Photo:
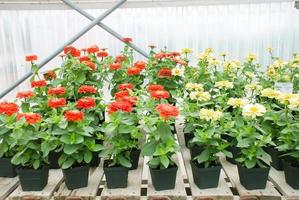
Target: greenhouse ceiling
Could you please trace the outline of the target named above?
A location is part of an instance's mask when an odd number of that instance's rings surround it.
[[[152,7],[175,6],[182,6],[203,5],[231,4],[263,3],[280,2],[295,2],[295,0],[128,0],[126,4],[122,7]],[[4,10],[5,9],[19,10],[26,9],[70,9],[61,2],[63,1],[55,0],[0,0],[0,9]],[[118,0],[73,0],[73,2],[79,4],[83,8],[106,8],[111,7],[112,4]]]

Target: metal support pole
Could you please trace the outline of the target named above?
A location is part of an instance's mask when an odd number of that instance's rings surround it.
[[[84,16],[90,20],[93,21],[95,18],[87,12],[80,8],[69,0],[62,0],[65,4],[77,11]],[[122,36],[118,33],[111,29],[111,28],[100,22],[97,25],[99,26],[115,37],[121,41],[124,37]],[[147,58],[149,58],[149,55],[144,51],[138,47],[134,44],[132,43],[128,43],[128,45],[142,55]]]
[[[115,10],[121,6],[122,4],[126,2],[126,0],[121,0],[114,5],[114,6],[107,10],[101,15],[97,18],[95,19],[89,24],[85,27],[79,32],[66,42],[57,49],[49,56],[43,60],[38,64],[38,68],[42,68],[44,66],[51,60],[55,57],[61,52],[63,51],[64,47],[71,44],[77,40],[83,35],[87,32],[102,20],[105,18]],[[14,89],[33,74],[30,72],[26,74],[15,83],[11,86],[5,90],[0,94],[0,98],[2,98]]]

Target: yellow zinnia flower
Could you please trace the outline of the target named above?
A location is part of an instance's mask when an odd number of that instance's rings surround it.
[[[190,91],[194,90],[199,91],[203,91],[204,89],[202,84],[192,83],[187,83],[186,86],[186,90]]]
[[[202,108],[199,113],[200,117],[200,119],[203,119],[209,121],[216,121],[220,119],[223,115],[224,114],[220,111],[216,111],[212,109],[208,109]]]
[[[240,62],[241,61],[235,60],[230,60],[232,61],[228,61],[223,64],[223,70],[225,71],[234,72],[236,71],[241,67]]]
[[[193,53],[193,50],[190,48],[184,48],[180,51],[184,54],[189,54]]]
[[[257,58],[256,54],[253,54],[252,53],[248,54],[245,58],[245,60],[248,62],[250,62],[257,59]]]
[[[248,100],[244,98],[230,98],[228,101],[228,105],[234,106],[233,107],[233,108],[242,107],[248,103]]]
[[[266,97],[271,99],[276,98],[277,98],[280,93],[279,91],[269,88],[265,88],[267,89],[263,89],[261,92],[261,96]]]
[[[299,108],[299,96],[291,98],[289,100],[289,106],[287,106],[291,109]]]
[[[257,103],[255,104],[248,104],[244,106],[243,106],[242,110],[242,114],[244,117],[248,117],[254,119],[257,117],[262,116],[263,116],[266,111],[266,108],[262,105]]]
[[[191,100],[204,101],[209,101],[211,99],[211,95],[207,92],[197,91],[193,92],[191,92],[189,96]]]
[[[246,85],[245,86],[245,90],[250,91],[258,91],[262,89],[262,86],[259,85],[255,83],[251,83]]]
[[[220,88],[218,89],[226,88],[224,89],[229,89],[233,88],[233,83],[229,81],[225,80],[226,81],[219,81],[215,83],[215,87]]]

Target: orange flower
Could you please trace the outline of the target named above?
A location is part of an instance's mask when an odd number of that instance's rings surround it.
[[[64,49],[64,53],[67,55],[70,55],[74,57],[80,57],[81,53],[79,49],[78,51],[78,49],[74,47],[69,45],[70,46],[66,46]]]
[[[162,85],[152,84],[153,85],[148,85],[147,88],[148,91],[152,92],[153,91],[160,90],[164,90],[164,87]]]
[[[47,82],[44,80],[37,80],[39,81],[35,81],[31,82],[31,87],[34,88],[43,87],[47,86]]]
[[[118,102],[113,102],[109,104],[107,108],[108,108],[108,114],[111,114],[120,110],[120,111],[125,112],[132,112],[132,106],[129,102],[125,101],[116,101]]]
[[[96,107],[95,106],[95,100],[93,98],[85,97],[86,98],[82,98],[78,100],[77,104],[77,108],[80,109],[80,108],[84,109],[88,109]]]
[[[178,52],[170,52],[166,55],[169,57],[173,57],[171,58],[182,55]]]
[[[166,53],[162,52],[160,53],[154,54],[154,58],[159,59],[165,58],[167,55]]]
[[[114,96],[116,99],[126,97],[124,96],[129,96],[129,91],[128,90],[125,90],[117,92],[114,94]]]
[[[146,66],[146,63],[143,61],[138,61],[134,63],[134,67],[136,67],[140,69],[140,70],[144,70]]]
[[[126,56],[122,55],[118,55],[117,57],[116,55],[115,62],[119,62],[120,63],[126,59]]]
[[[47,72],[43,74],[45,80],[52,80],[56,79],[57,76],[54,70],[51,70],[47,71]]]
[[[96,70],[96,66],[93,62],[89,61],[83,61],[82,63],[84,64],[92,70],[95,71]]]
[[[66,92],[66,88],[64,87],[57,87],[53,88],[50,88],[48,91],[48,95],[64,95]]]
[[[97,57],[103,57],[101,58],[105,57],[108,57],[109,53],[108,55],[108,52],[104,51],[101,51],[97,53]]]
[[[139,99],[135,96],[126,96],[119,99],[115,99],[118,101],[122,101],[127,102],[132,106],[135,106],[138,100]]]
[[[135,67],[131,67],[127,69],[127,73],[129,76],[134,75],[139,75],[141,71],[139,68]]]
[[[94,86],[90,85],[81,85],[78,90],[78,93],[81,94],[89,93],[94,94],[98,91],[97,90]]]
[[[121,67],[122,67],[120,63],[116,62],[117,63],[111,63],[109,67],[111,71],[121,69]]]
[[[52,108],[56,108],[63,107],[66,105],[66,99],[62,98],[54,98],[49,100],[48,101],[48,106]]]
[[[4,114],[10,116],[18,112],[19,110],[18,105],[16,103],[2,102],[0,104],[0,114]]]
[[[151,97],[154,99],[166,99],[170,97],[170,95],[168,91],[162,90],[155,90],[157,91],[152,91],[151,93]]]
[[[189,64],[187,62],[181,59],[175,59],[174,61],[178,64],[183,66],[187,66]]]
[[[25,118],[26,122],[29,124],[34,124],[40,122],[42,118],[40,114],[34,113],[21,113],[23,114],[18,114],[17,119],[18,120],[22,119],[20,118]]]
[[[25,98],[30,98],[34,96],[34,92],[32,91],[21,91],[17,93],[16,97],[20,99]]]
[[[69,122],[72,121],[76,122],[81,121],[84,119],[84,115],[83,112],[76,110],[68,110],[70,111],[66,111],[64,114],[65,119]]]
[[[27,55],[26,57],[25,55],[25,60],[28,62],[32,62],[37,60],[38,58],[38,56],[36,55]]]
[[[130,89],[131,91],[134,87],[134,85],[130,83],[126,83],[118,85],[117,89],[118,87],[118,90],[125,90]]]
[[[80,63],[84,62],[85,61],[91,61],[91,59],[87,56],[81,56],[79,59]]]
[[[92,46],[86,49],[86,50],[89,54],[93,54],[99,51],[100,50],[98,46],[96,45],[92,45]]]
[[[169,119],[171,117],[177,117],[179,114],[179,109],[174,106],[170,104],[160,104],[156,107],[156,111],[159,112],[160,116],[164,118],[165,119]]]
[[[128,43],[132,43],[133,41],[133,39],[129,37],[126,37],[122,39],[123,42]]]
[[[171,78],[172,76],[172,72],[170,68],[161,68],[158,72],[158,77],[161,78]]]

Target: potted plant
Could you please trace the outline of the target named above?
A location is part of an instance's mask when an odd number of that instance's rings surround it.
[[[144,128],[148,133],[148,137],[143,147],[142,152],[143,156],[150,156],[151,158],[148,164],[150,168],[150,172],[153,186],[157,191],[161,190],[165,190],[172,189],[175,187],[176,176],[178,168],[174,160],[173,161],[173,156],[179,149],[179,145],[178,145],[174,136],[171,132],[171,124],[173,119],[179,115],[179,110],[174,106],[170,104],[160,104],[155,107],[156,112],[151,111],[148,116],[143,119],[145,123]],[[159,116],[156,114],[159,113]]]
[[[108,144],[105,149],[100,153],[101,157],[105,158],[104,165],[104,172],[107,182],[107,188],[123,188],[127,187],[128,171],[131,168],[137,168],[138,164],[139,156],[138,151],[136,157],[132,157],[132,149],[138,149],[138,142],[140,137],[142,136],[138,126],[138,119],[136,113],[133,113],[132,104],[127,101],[123,100],[119,101],[113,102],[108,105],[109,121],[105,122],[103,126],[102,130],[105,134],[106,138],[105,140]]]
[[[16,114],[19,110],[18,106],[16,103],[8,102],[1,102],[0,105],[0,158],[0,167],[1,165],[0,177],[9,177],[11,178],[17,176],[15,166],[11,164],[11,159],[16,152],[14,148],[10,148],[14,142],[13,138],[11,136],[16,117],[17,114]]]
[[[10,148],[14,148],[17,153],[13,156],[11,160],[12,164],[18,166],[17,171],[20,180],[21,186],[24,191],[40,191],[47,185],[49,169],[47,165],[47,158],[46,149],[42,148],[43,144],[48,142],[41,137],[44,130],[41,129],[41,125],[42,119],[41,115],[34,113],[22,113],[17,115],[17,120],[14,124],[14,128],[11,136],[14,140],[10,147]]]
[[[299,139],[298,135],[299,131],[299,123],[298,125],[299,117],[299,97],[297,96],[290,99],[289,98],[289,103],[288,107],[293,113],[291,120],[289,120],[286,126],[281,132],[280,136],[278,138],[279,142],[280,140],[280,145],[278,146],[278,150],[284,152],[288,152],[283,155],[285,155],[289,157],[283,160],[283,161],[285,177],[286,182],[293,188],[295,189],[299,189],[299,158],[298,143]]]
[[[220,125],[219,120],[223,117],[223,113],[220,111],[209,109],[202,108],[199,113],[202,124],[200,128],[197,128],[194,137],[191,142],[201,146],[204,149],[190,161],[193,175],[194,182],[200,189],[213,188],[218,186],[221,167],[217,154],[221,152],[226,156],[231,157],[231,153],[225,150],[229,145],[229,143],[221,138],[222,129]]]
[[[56,133],[59,137],[61,143],[62,149],[62,153],[59,158],[58,162],[63,171],[64,176],[66,185],[69,190],[88,186],[89,164],[92,159],[92,152],[98,152],[103,149],[102,145],[96,143],[96,139],[93,135],[95,130],[90,125],[91,121],[84,117],[83,112],[78,110],[67,110],[61,118],[59,123],[60,131]]]
[[[242,113],[243,119],[241,115],[235,123],[235,128],[237,132],[237,145],[241,150],[236,160],[238,164],[238,170],[240,182],[245,188],[249,190],[256,189],[264,189],[266,185],[270,168],[269,166],[271,159],[270,155],[264,151],[264,147],[268,146],[269,144],[273,144],[271,140],[271,134],[265,132],[260,125],[262,117],[266,111],[265,107],[260,104],[257,103],[253,104],[246,104],[242,109]]]

